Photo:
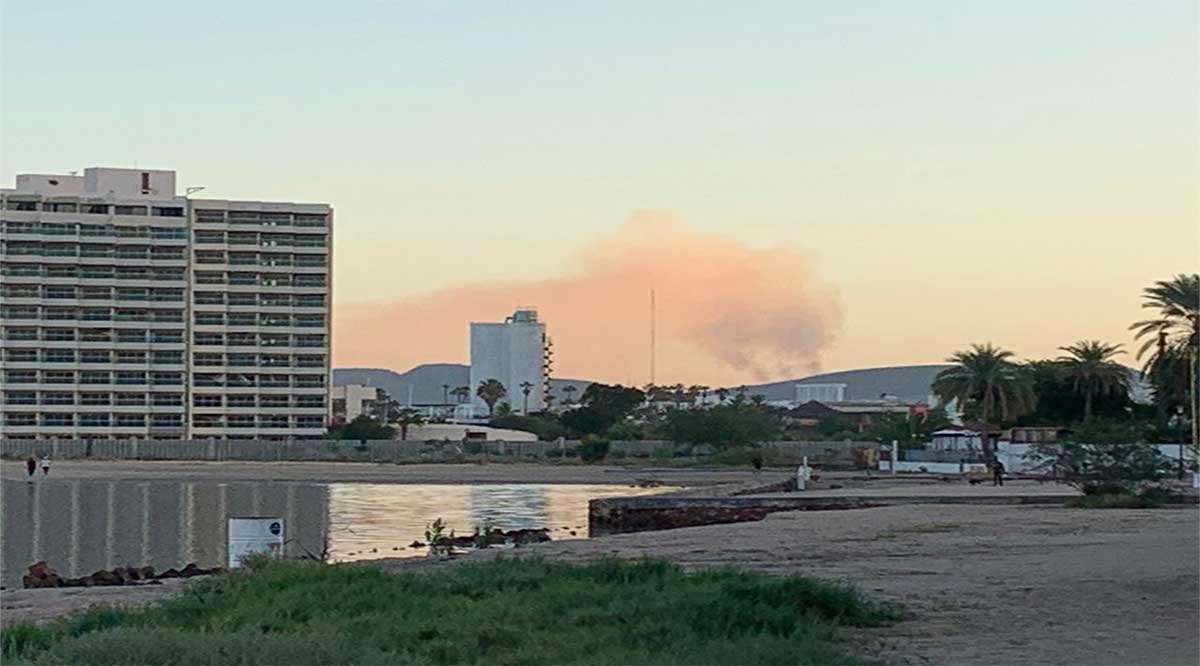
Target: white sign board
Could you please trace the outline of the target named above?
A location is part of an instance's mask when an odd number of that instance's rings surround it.
[[[277,556],[282,553],[284,538],[283,520],[279,518],[247,517],[245,518],[228,518],[228,568],[237,568],[242,566],[242,558],[250,554],[263,553]]]

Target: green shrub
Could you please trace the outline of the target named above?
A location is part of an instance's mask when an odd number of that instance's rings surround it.
[[[579,447],[579,454],[581,459],[585,462],[595,462],[603,460],[609,455],[610,447],[610,441],[589,436],[584,438]]]
[[[1125,492],[1118,487],[1114,490],[1110,487],[1107,491],[1090,493],[1080,497],[1070,498],[1066,503],[1068,507],[1075,508],[1100,509],[1137,509],[1158,508],[1170,503],[1179,502],[1180,494],[1168,488],[1156,486],[1146,488],[1136,493]]]

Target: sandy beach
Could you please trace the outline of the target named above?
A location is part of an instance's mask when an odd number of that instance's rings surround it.
[[[398,571],[442,567],[483,558],[518,555],[578,561],[604,557],[662,557],[690,567],[733,566],[774,573],[796,573],[845,581],[878,599],[903,603],[910,613],[902,623],[856,636],[864,656],[888,663],[929,664],[1196,664],[1200,659],[1200,513],[1195,506],[1154,510],[1076,510],[1047,506],[913,504],[856,510],[776,513],[761,521],[558,541],[508,551],[484,551],[447,561],[425,559],[360,562],[355,566],[379,566]],[[263,480],[309,482],[430,483],[631,483],[648,478],[689,488],[688,493],[726,493],[736,484],[767,483],[787,477],[782,470],[755,475],[751,470],[657,469],[554,465],[367,465],[347,463],[63,463],[56,463],[51,473],[60,479],[167,480]],[[26,620],[40,621],[96,603],[145,604],[174,594],[178,586],[3,591],[0,617],[5,624]],[[1068,487],[1019,480],[1000,488],[908,478],[867,478],[863,473],[828,474],[812,495],[971,496],[1073,493]],[[5,479],[20,478],[25,472],[8,460],[0,468]]]

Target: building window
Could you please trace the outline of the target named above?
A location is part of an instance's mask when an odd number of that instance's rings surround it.
[[[254,395],[240,394],[235,394],[227,396],[227,405],[230,407],[234,407],[243,408],[248,407],[252,408],[256,406],[256,398]]]
[[[32,426],[36,425],[36,417],[34,413],[24,413],[10,412],[5,415],[5,425],[10,426]]]
[[[226,416],[226,426],[232,428],[246,428],[255,426],[255,416],[252,414],[231,414]]]
[[[301,428],[320,428],[324,427],[324,420],[323,416],[315,415],[300,415],[296,417],[296,427]]]
[[[41,424],[44,426],[69,427],[73,426],[75,421],[73,413],[66,412],[64,413],[45,413],[41,414]]]
[[[160,428],[173,428],[182,426],[182,414],[152,414],[151,427]]]
[[[145,343],[146,339],[146,330],[142,329],[117,329],[117,343]]]
[[[10,384],[31,384],[37,382],[37,372],[33,370],[7,370],[4,375],[6,382]]]
[[[155,372],[152,376],[153,384],[157,386],[166,385],[183,385],[183,373],[163,372]]]
[[[115,383],[119,385],[139,385],[147,383],[147,376],[145,372],[133,372],[125,371],[125,372],[116,372]]]
[[[223,403],[222,395],[218,394],[195,394],[193,397],[193,405],[197,407],[220,407]]]
[[[144,364],[147,359],[147,355],[145,351],[132,351],[122,350],[116,352],[116,362],[120,364]]]
[[[99,414],[91,413],[84,413],[80,415],[80,427],[106,427],[110,426],[110,415],[106,413]]]
[[[115,414],[115,425],[118,427],[132,427],[141,428],[145,427],[145,416],[141,414]]]
[[[75,383],[76,376],[73,371],[44,371],[42,375],[42,382],[50,384],[71,384]],[[86,373],[84,374],[101,375],[105,378],[105,381],[97,383],[107,383],[108,372],[100,372],[98,373]]]
[[[49,349],[44,352],[43,362],[48,363],[72,363],[76,362],[76,355],[74,350],[62,349]]]
[[[30,391],[28,392],[7,391],[5,394],[4,404],[9,405],[31,405],[36,404],[36,393]]]
[[[110,405],[111,401],[109,393],[82,393],[80,396],[80,404],[87,406],[105,406]],[[72,404],[71,402],[61,404]]]
[[[37,350],[9,349],[4,352],[4,361],[12,363],[36,363],[38,360],[38,354]]]
[[[287,395],[278,396],[264,395],[259,398],[259,406],[262,408],[288,408],[290,405],[290,399]]]
[[[106,364],[111,362],[111,353],[107,350],[82,350],[80,353],[80,362],[92,364]]]
[[[155,393],[153,396],[153,405],[158,406],[183,406],[183,398],[182,394],[176,393]]]
[[[194,344],[198,346],[219,346],[224,345],[224,337],[221,333],[198,332],[194,332]]]
[[[181,364],[184,360],[182,351],[153,351],[153,363],[158,364]]]
[[[117,393],[115,396],[115,404],[118,406],[144,406],[146,402],[145,394],[141,393]]]

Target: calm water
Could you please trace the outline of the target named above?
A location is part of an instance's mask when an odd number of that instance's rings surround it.
[[[318,554],[327,549],[331,560],[341,561],[387,557],[422,557],[426,551],[407,547],[414,540],[424,540],[425,525],[439,517],[459,533],[470,533],[475,525],[489,524],[502,529],[549,527],[553,539],[587,538],[587,500],[602,497],[659,493],[669,489],[640,489],[617,485],[456,485],[316,484],[253,482],[59,481],[43,477],[33,481],[0,481],[0,585],[17,588],[26,566],[42,559],[63,574],[77,576],[116,566],[152,566],[159,571],[193,562],[203,566],[225,565],[227,516],[277,516],[285,519],[285,552],[290,555]]]

